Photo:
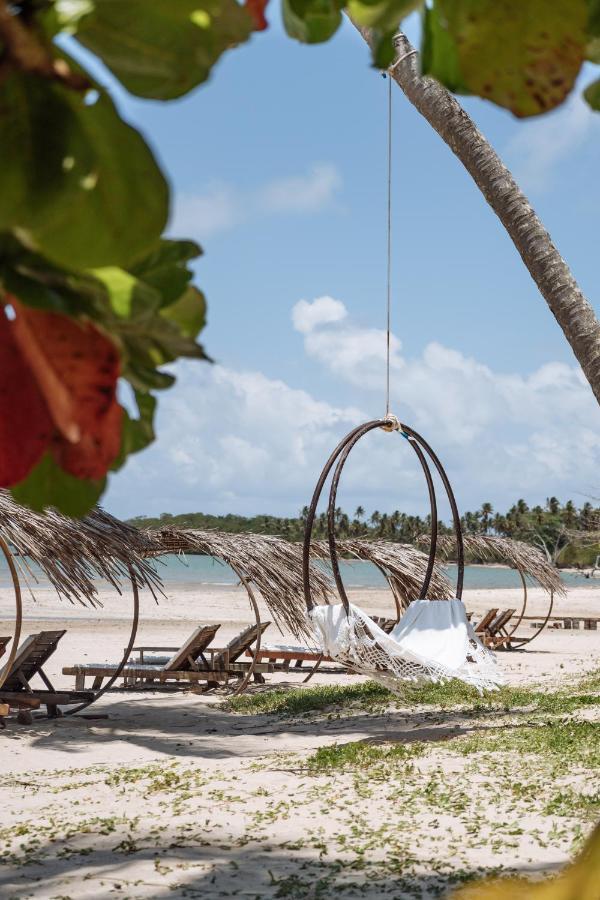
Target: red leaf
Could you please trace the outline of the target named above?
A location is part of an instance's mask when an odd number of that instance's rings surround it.
[[[34,378],[12,338],[11,325],[5,315],[4,310],[0,308],[0,486],[10,486],[21,481],[41,458],[54,433],[54,426],[45,403]]]
[[[50,446],[57,462],[64,470],[77,477],[85,479],[101,479],[119,453],[121,438],[122,410],[116,399],[116,386],[120,371],[120,359],[116,348],[108,338],[91,323],[83,324],[67,316],[29,308],[10,298],[17,316],[10,322],[3,316],[0,351],[12,362],[19,377],[23,374],[33,412],[20,420],[14,431],[15,440],[24,451],[26,461],[15,474],[12,470],[14,463],[6,460],[6,471],[0,462],[1,484],[13,484],[24,477],[41,456],[46,447]],[[40,431],[40,422],[47,424],[45,430]]]
[[[268,28],[268,23],[265,17],[264,12],[268,4],[269,0],[246,0],[245,7],[254,21],[256,31],[264,30]]]

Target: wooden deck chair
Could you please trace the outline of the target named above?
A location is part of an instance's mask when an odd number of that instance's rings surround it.
[[[197,671],[208,668],[208,662],[204,654],[219,628],[220,624],[199,626],[180,647],[152,646],[137,646],[131,649],[139,654],[138,658],[127,663],[120,674],[126,684],[132,684],[140,681],[148,684],[163,680],[163,674],[172,672]],[[84,689],[86,676],[94,676],[93,690],[101,689],[103,679],[113,676],[119,664],[106,664],[82,664],[63,668],[63,674],[75,676],[76,690]],[[156,652],[170,652],[171,656],[144,655]]]
[[[44,703],[51,718],[60,715],[59,706],[79,703],[93,697],[88,693],[56,690],[42,668],[55,651],[60,640],[67,631],[60,631],[44,631],[30,636],[22,643],[17,652],[10,671],[0,691],[0,698],[13,706],[35,708]],[[37,675],[45,685],[45,689],[32,688],[30,682]]]
[[[493,648],[506,647],[510,642],[510,636],[507,630],[507,625],[517,610],[514,609],[507,609],[499,612],[497,616],[490,622],[483,634],[483,639],[486,646]]]
[[[487,629],[489,625],[494,619],[498,615],[498,611],[497,607],[492,609],[488,610],[477,624],[474,629],[476,634],[479,635],[485,634]]]
[[[7,646],[10,642],[12,638],[11,636],[0,636],[0,658],[5,654]]]

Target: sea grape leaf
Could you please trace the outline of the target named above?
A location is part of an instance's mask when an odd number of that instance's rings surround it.
[[[591,108],[600,112],[600,80],[596,80],[585,89],[584,94],[584,98]]]
[[[72,0],[58,0],[57,6],[64,25],[70,28],[79,42],[99,57],[128,91],[140,97],[167,100],[182,96],[207,79],[212,67],[227,48],[246,41],[252,32],[254,24],[251,14],[235,0],[100,0],[89,2],[89,12],[83,14],[79,4],[75,4],[73,18],[68,18]]]
[[[0,486],[9,486],[21,481],[44,454],[54,433],[54,426],[43,397],[39,390],[34,376],[16,344],[12,339],[11,326],[4,310],[0,308]]]
[[[254,23],[254,29],[258,31],[265,30],[268,26],[268,22],[265,16],[265,10],[268,4],[269,0],[245,0],[244,6],[251,16]]]
[[[130,272],[138,278],[156,289],[161,295],[161,305],[167,305],[175,301],[183,294],[193,275],[187,264],[192,260],[201,255],[202,251],[198,244],[192,241],[163,239],[149,254],[130,268]]]
[[[585,56],[587,40],[586,32],[588,16],[587,0],[556,0],[552,3],[542,0],[503,0],[502,4],[494,0],[435,0],[433,5],[441,28],[446,32],[445,48],[430,49],[427,62],[430,67],[425,71],[444,83],[449,73],[471,92],[510,110],[518,117],[533,116],[558,106],[571,91]],[[450,52],[452,59],[445,58]]]
[[[375,66],[385,69],[389,67],[394,60],[396,55],[393,39],[402,20],[408,15],[423,5],[423,0],[349,0],[346,6],[351,18],[358,24],[371,30],[373,62]]]
[[[11,488],[12,495],[18,503],[39,511],[49,508],[55,508],[67,516],[79,517],[87,513],[99,500],[106,486],[106,478],[95,480],[84,480],[71,475],[60,468],[50,453],[46,453],[25,479]]]
[[[122,410],[116,399],[116,388],[120,370],[120,358],[115,345],[92,322],[79,322],[71,317],[26,307],[13,297],[9,297],[10,304],[0,317],[0,353],[2,357],[2,379],[14,379],[12,391],[7,384],[0,393],[0,422],[11,422],[12,441],[19,448],[25,461],[15,460],[8,440],[0,445],[1,486],[10,486],[22,480],[47,449],[51,452],[55,461],[63,470],[80,479],[101,480],[118,454],[120,446]]]
[[[191,285],[175,302],[161,310],[161,315],[176,326],[177,326],[181,334],[194,340],[206,324],[206,302],[203,293]]]
[[[344,0],[282,0],[282,15],[285,28],[289,36],[305,43],[320,43],[329,40],[340,26],[342,19],[342,9],[345,4]]]
[[[137,315],[149,315],[161,306],[161,296],[159,292],[127,271],[118,267],[101,267],[89,271],[105,286],[110,306],[113,311],[119,318],[132,319]]]
[[[151,152],[138,132],[121,119],[107,93],[101,93],[95,103],[86,104],[86,96],[35,76],[12,72],[0,82],[0,197],[0,231],[15,231],[29,245],[57,264],[70,268],[89,268],[107,265],[126,266],[149,252],[159,239],[168,217],[168,188]]]
[[[600,881],[600,826],[597,826],[578,858],[559,875],[553,875],[541,882],[535,882],[522,878],[508,878],[491,881],[486,881],[464,887],[452,894],[452,900],[597,900]]]
[[[123,413],[122,441],[119,455],[111,467],[114,472],[120,469],[127,459],[129,455],[139,452],[155,440],[154,417],[157,404],[156,398],[150,392],[133,391],[138,412],[137,418],[133,418],[125,409]]]
[[[446,29],[441,23],[439,7],[424,8],[421,55],[421,61],[422,71],[426,73],[435,73],[436,78],[454,93],[463,94],[470,93],[463,81],[460,71],[457,45]]]

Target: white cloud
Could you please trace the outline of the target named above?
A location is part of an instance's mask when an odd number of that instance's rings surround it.
[[[261,204],[264,209],[271,212],[293,212],[298,213],[318,211],[330,204],[336,192],[341,186],[341,178],[335,166],[328,164],[315,164],[306,175],[275,179],[264,187],[261,193]]]
[[[124,474],[114,478],[107,505],[119,515],[183,511],[294,514],[309,500],[319,473],[336,443],[355,425],[382,413],[385,378],[385,332],[354,324],[341,300],[321,296],[317,301],[297,303],[292,314],[308,357],[333,374],[347,402],[334,404],[258,372],[240,371],[225,366],[186,362],[177,365],[178,385],[161,396],[157,421],[158,440],[150,449],[128,461]],[[600,435],[598,406],[578,367],[551,362],[528,374],[497,372],[484,363],[438,343],[430,343],[415,357],[403,357],[400,341],[392,340],[392,409],[404,421],[421,431],[439,454],[451,477],[461,508],[472,508],[489,499],[500,509],[522,496],[535,503],[553,494],[564,499],[599,483]],[[426,511],[427,494],[416,459],[401,439],[376,432],[362,440],[348,461],[340,491],[339,504],[351,511],[360,503],[368,509]]]
[[[576,151],[594,131],[597,138],[598,125],[597,116],[579,94],[574,94],[567,104],[555,111],[535,120],[519,123],[518,130],[506,148],[507,159],[517,181],[524,189],[541,191],[550,188],[556,167]]]
[[[347,316],[347,311],[343,303],[328,296],[323,296],[311,302],[302,299],[296,303],[292,310],[292,319],[294,327],[297,331],[307,334],[320,325],[338,322]]]
[[[175,196],[173,216],[169,231],[174,235],[185,234],[202,240],[260,217],[279,215],[299,215],[319,212],[330,207],[341,184],[341,176],[334,165],[326,163],[316,164],[305,174],[275,178],[253,190],[242,190],[228,184],[217,183],[208,185],[204,192],[197,194],[179,194]]]
[[[175,210],[174,219],[171,230],[174,234],[194,235],[204,239],[220,232],[228,230],[240,223],[244,217],[244,212],[234,191],[229,185],[212,184],[202,195],[177,195],[175,201]]]

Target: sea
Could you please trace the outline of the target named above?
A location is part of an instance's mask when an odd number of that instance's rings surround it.
[[[211,584],[235,584],[239,581],[232,569],[218,559],[207,556],[185,556],[167,555],[156,559],[156,568],[164,583],[174,585],[188,583]],[[478,565],[467,565],[465,569],[465,578],[464,585],[466,589],[504,589],[521,587],[520,577],[516,571],[504,566]],[[340,567],[342,577],[347,587],[380,588],[387,585],[381,572],[369,562],[360,560],[345,561],[341,560]],[[600,586],[600,579],[590,579],[578,572],[565,572],[560,575],[567,586]],[[444,567],[451,581],[455,580],[457,568],[454,564]]]
[[[239,580],[231,568],[219,559],[208,556],[192,555],[187,556],[170,554],[155,559],[153,563],[165,586],[175,589],[179,584],[236,585]],[[465,589],[498,589],[517,588],[522,585],[517,572],[507,567],[490,565],[467,565],[465,569]],[[381,572],[368,561],[356,560],[340,560],[340,569],[346,587],[377,588],[387,587]],[[586,578],[583,574],[575,572],[565,572],[560,575],[567,586],[600,586],[600,578]],[[4,559],[0,557],[0,586],[5,587],[9,584],[7,565]],[[47,583],[45,575],[33,564],[31,568],[39,587]],[[451,582],[455,580],[457,568],[454,564],[444,567]],[[326,570],[325,564],[318,563]]]

